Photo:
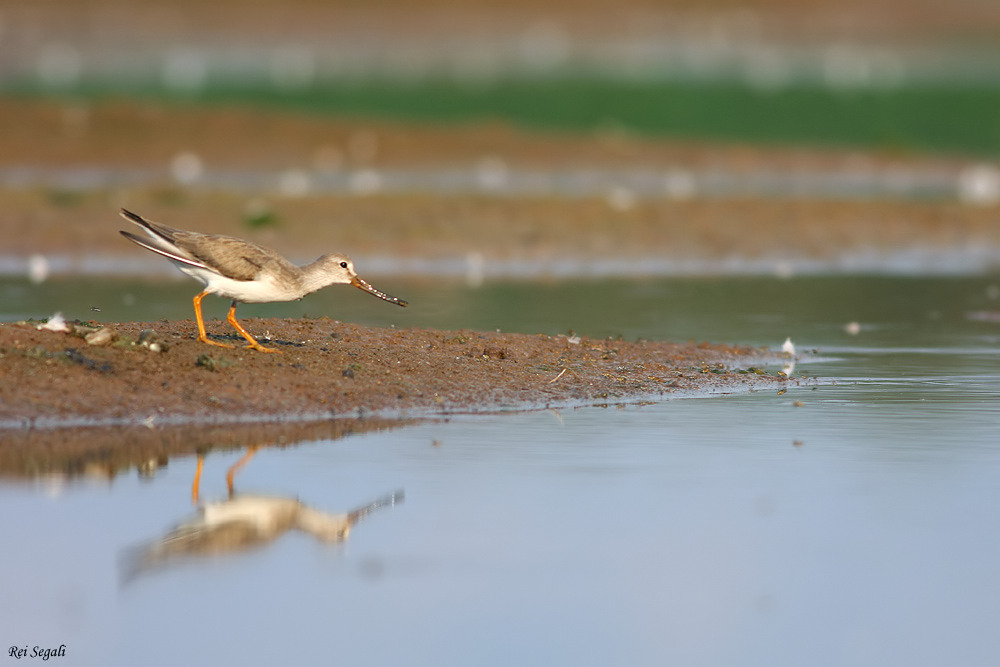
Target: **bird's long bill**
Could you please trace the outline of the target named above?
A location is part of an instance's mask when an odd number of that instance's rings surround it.
[[[351,279],[351,284],[358,288],[363,290],[379,298],[402,307],[406,307],[409,302],[387,294],[375,288],[359,277],[356,276]]]

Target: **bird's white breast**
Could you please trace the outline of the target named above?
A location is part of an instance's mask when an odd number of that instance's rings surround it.
[[[263,274],[253,281],[243,281],[231,279],[209,269],[173,262],[181,271],[206,285],[206,291],[244,303],[262,303],[284,301],[289,301],[301,298],[302,294],[292,286],[280,284],[270,274]]]

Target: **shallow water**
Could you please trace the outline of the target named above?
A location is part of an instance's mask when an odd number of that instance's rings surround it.
[[[190,513],[195,458],[174,458],[150,480],[127,474],[110,482],[44,480],[0,483],[2,554],[0,625],[10,646],[67,646],[66,664],[299,663],[385,664],[989,665],[999,653],[1000,585],[995,566],[1000,560],[1000,437],[1000,324],[991,318],[1000,308],[995,279],[764,278],[486,284],[480,289],[403,280],[377,285],[414,303],[406,312],[332,289],[295,304],[247,307],[244,316],[322,314],[378,325],[457,327],[752,343],[779,346],[789,335],[807,355],[794,372],[824,378],[822,383],[766,392],[629,405],[471,417],[258,452],[235,477],[236,490],[296,497],[324,511],[343,511],[401,487],[406,502],[371,515],[342,544],[323,544],[296,532],[248,554],[186,562],[121,583],[118,561],[129,548],[161,537]],[[61,309],[70,317],[109,319],[189,318],[191,283],[75,283],[71,285],[0,283],[6,319]],[[225,473],[240,454],[209,453],[200,485],[205,498],[226,497]]]

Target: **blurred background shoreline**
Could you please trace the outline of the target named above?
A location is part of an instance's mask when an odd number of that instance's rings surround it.
[[[320,245],[345,249],[393,272],[428,273],[423,264],[454,267],[458,275],[484,262],[490,275],[580,273],[570,267],[605,258],[603,274],[843,272],[980,273],[1000,267],[1000,231],[993,222],[1000,202],[1000,170],[993,160],[1000,146],[1000,7],[981,2],[795,3],[776,0],[708,4],[684,2],[585,3],[332,2],[197,3],[180,0],[150,6],[112,0],[75,3],[51,1],[4,7],[0,16],[0,119],[19,130],[0,137],[0,273],[23,275],[32,256],[50,257],[56,272],[129,272],[130,248],[112,242],[116,209],[127,205],[168,224],[251,237],[308,261]]]

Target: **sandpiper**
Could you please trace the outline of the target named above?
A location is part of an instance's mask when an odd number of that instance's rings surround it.
[[[141,237],[125,231],[119,233],[137,244],[166,257],[183,272],[205,284],[205,289],[194,297],[193,301],[200,341],[213,345],[230,348],[235,346],[212,340],[207,336],[201,311],[201,300],[208,294],[215,294],[232,300],[227,320],[249,343],[248,347],[264,352],[281,352],[276,349],[263,346],[235,319],[236,303],[259,303],[296,300],[331,284],[350,284],[388,302],[405,307],[407,302],[376,289],[357,275],[350,257],[340,254],[327,254],[302,267],[296,266],[275,251],[252,242],[234,237],[181,230],[147,220],[122,208],[121,215],[143,229],[148,237]]]

